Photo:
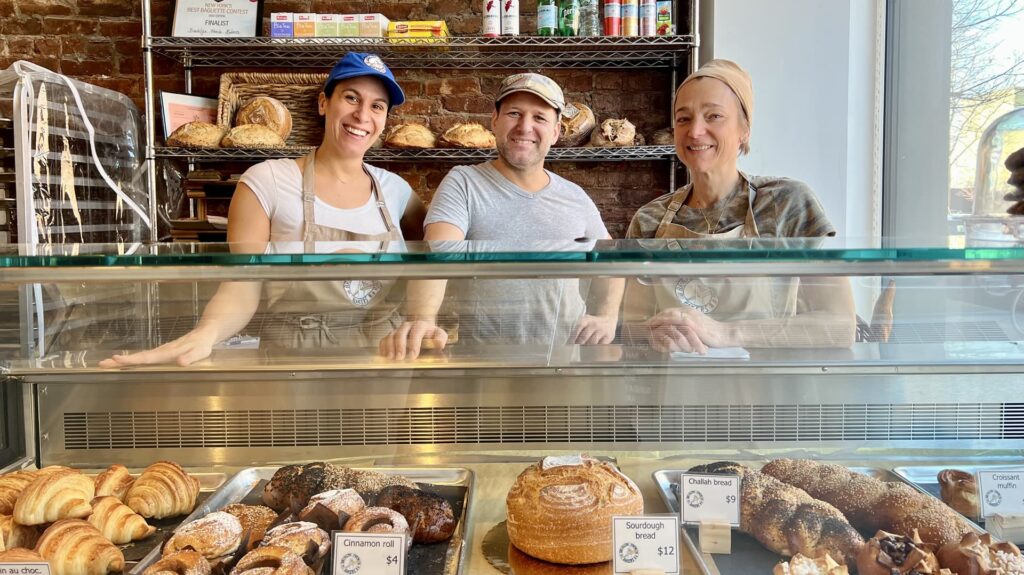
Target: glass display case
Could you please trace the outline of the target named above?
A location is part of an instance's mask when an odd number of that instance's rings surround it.
[[[887,470],[908,466],[1018,464],[1024,440],[1024,247],[950,247],[917,241],[860,242],[828,238],[811,240],[680,241],[662,240],[500,244],[469,242],[383,244],[275,245],[233,252],[224,245],[51,246],[43,253],[8,245],[0,255],[3,282],[35,295],[18,314],[4,314],[2,330],[23,334],[20,350],[4,362],[5,392],[24,391],[24,445],[30,464],[102,468],[115,461],[139,469],[158,459],[171,459],[188,468],[232,473],[243,467],[328,460],[356,466],[471,473],[475,487],[467,499],[457,572],[489,574],[488,538],[505,517],[505,496],[519,472],[545,455],[585,452],[613,461],[638,485],[648,514],[667,511],[672,501],[658,474],[726,458],[758,465],[784,455]],[[167,347],[198,325],[216,325],[238,336],[214,343],[208,357],[171,352],[162,363],[129,366],[124,354]],[[416,331],[415,318],[424,337],[419,356],[396,359],[393,334]],[[235,297],[212,316],[207,304],[225,293]],[[626,308],[607,305],[625,285]]]

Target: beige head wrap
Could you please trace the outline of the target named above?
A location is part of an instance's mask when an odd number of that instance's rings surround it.
[[[747,120],[748,126],[752,124],[752,118],[754,106],[754,101],[751,77],[747,72],[733,61],[722,59],[716,59],[708,62],[686,78],[676,91],[675,99],[677,99],[680,91],[686,84],[699,78],[706,77],[714,78],[726,84],[737,97]],[[673,112],[676,103],[673,101]]]

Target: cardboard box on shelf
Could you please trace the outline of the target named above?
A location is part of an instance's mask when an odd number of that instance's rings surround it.
[[[361,15],[355,14],[347,14],[343,15],[339,15],[339,25],[338,35],[342,37],[358,37],[360,24],[359,20]]]
[[[287,38],[293,36],[293,13],[271,13],[270,37],[278,37]]]
[[[449,35],[445,21],[439,20],[437,21],[401,21],[391,22],[388,26],[388,36],[389,40],[394,42],[411,41],[444,41]]]
[[[316,14],[310,13],[294,13],[293,36],[296,37],[315,37],[315,30]]]
[[[333,14],[318,14],[317,16],[315,28],[315,33],[317,37],[337,37],[338,35],[339,26],[338,17]]]
[[[377,12],[372,14],[364,14],[360,15],[359,26],[359,37],[382,38],[387,34],[389,23],[389,19]]]

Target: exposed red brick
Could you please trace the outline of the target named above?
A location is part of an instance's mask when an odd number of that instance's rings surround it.
[[[494,103],[493,97],[476,95],[462,96],[451,95],[442,97],[443,106],[445,110],[453,112],[462,112],[482,114],[493,110]]]
[[[441,111],[441,107],[436,99],[416,98],[409,98],[397,111],[404,115],[422,115],[435,114]]]
[[[78,2],[79,8],[79,13],[84,16],[110,16],[121,17],[132,14],[133,8],[133,2],[130,0],[81,0]]]
[[[75,2],[71,0],[17,0],[17,10],[23,15],[69,15],[75,13]]]
[[[440,91],[440,95],[469,95],[480,94],[480,82],[478,78],[472,77],[462,77],[458,78],[446,78],[441,80]]]
[[[97,21],[90,19],[84,19],[77,17],[53,16],[48,16],[43,18],[43,26],[47,34],[62,35],[91,35],[96,31],[97,25]]]
[[[37,16],[24,16],[12,17],[0,19],[0,33],[7,35],[38,35],[43,33],[43,21],[41,17]]]

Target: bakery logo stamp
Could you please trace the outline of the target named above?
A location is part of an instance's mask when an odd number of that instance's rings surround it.
[[[701,491],[693,490],[686,494],[686,502],[690,507],[695,508],[699,508],[703,505],[704,501],[704,497]]]
[[[699,279],[695,278],[682,278],[677,281],[674,290],[676,297],[680,302],[693,308],[705,314],[713,312],[718,307],[719,299],[714,289],[710,288]]]
[[[373,55],[368,55],[364,60],[364,64],[378,72],[384,74],[387,72],[387,68],[379,56]]]
[[[639,551],[636,545],[627,541],[619,547],[618,552],[619,558],[624,562],[630,564],[635,562],[639,557]]]
[[[368,307],[373,301],[383,290],[383,284],[377,280],[347,280],[343,282],[343,288],[347,296],[354,305],[361,307]]]
[[[340,564],[342,571],[347,575],[353,575],[359,572],[362,566],[362,562],[359,556],[353,553],[348,553],[342,557]]]
[[[998,507],[1002,502],[1003,498],[1001,492],[993,489],[989,490],[985,493],[985,499],[988,506],[993,507]]]

